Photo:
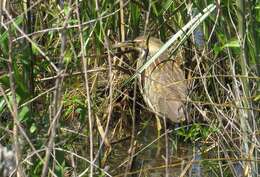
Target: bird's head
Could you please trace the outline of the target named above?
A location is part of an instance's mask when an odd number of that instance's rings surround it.
[[[158,39],[153,37],[143,36],[139,36],[132,41],[128,41],[119,43],[113,46],[117,48],[119,48],[117,47],[133,49],[141,53],[145,52],[149,52],[150,57],[151,56],[153,55],[162,47],[163,43]]]

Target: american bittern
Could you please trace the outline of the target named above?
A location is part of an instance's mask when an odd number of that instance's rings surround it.
[[[165,51],[161,56],[142,73],[140,73],[139,78],[139,87],[144,99],[146,103],[155,113],[165,117],[176,123],[183,121],[185,120],[183,104],[186,99],[187,93],[187,83],[184,81],[185,77],[184,73],[177,63],[173,60],[169,58],[168,51]],[[124,47],[131,48],[138,51],[137,69],[139,68],[152,56],[162,47],[163,43],[159,39],[152,37],[147,37],[141,36],[130,42],[125,42],[118,45],[120,47]]]

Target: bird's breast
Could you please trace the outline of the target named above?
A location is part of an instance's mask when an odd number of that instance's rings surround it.
[[[139,80],[140,89],[143,95],[145,102],[155,111],[160,113],[164,115],[170,119],[174,122],[179,122],[180,117],[184,117],[181,107],[182,106],[187,94],[187,85],[185,81],[185,77],[184,73],[178,65],[176,65],[174,61],[170,60],[158,60],[152,64],[140,75]]]

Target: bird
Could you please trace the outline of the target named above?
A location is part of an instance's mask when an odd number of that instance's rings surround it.
[[[145,102],[152,110],[155,113],[161,117],[165,117],[174,123],[179,123],[184,121],[185,117],[184,104],[187,97],[188,89],[187,83],[185,80],[185,76],[184,71],[180,68],[180,64],[178,64],[177,59],[170,57],[168,49],[166,50],[150,65],[141,73],[138,73],[139,87],[141,93]],[[164,43],[160,40],[158,38],[146,36],[139,36],[132,41],[124,42],[116,46],[129,48],[134,49],[137,53],[137,62],[136,66],[137,70],[146,63],[146,61],[150,58],[160,50]]]

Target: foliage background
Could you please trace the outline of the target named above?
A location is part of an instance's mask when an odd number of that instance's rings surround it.
[[[194,33],[178,50],[182,52],[182,66],[191,85],[188,103],[187,104],[190,130],[185,129],[186,125],[181,125],[177,132],[180,137],[177,141],[187,140],[191,142],[200,141],[205,148],[218,153],[214,157],[218,161],[210,168],[215,174],[235,174],[233,158],[241,164],[245,176],[257,176],[258,171],[259,131],[259,98],[260,84],[259,80],[260,64],[260,4],[255,0],[192,1],[120,0],[56,1],[52,0],[44,1],[17,1],[1,1],[0,50],[0,114],[1,122],[0,126],[1,144],[14,150],[16,158],[19,162],[17,173],[26,176],[66,176],[66,174],[98,176],[104,175],[107,166],[115,166],[108,160],[116,150],[114,143],[128,137],[130,147],[134,148],[135,134],[155,122],[154,115],[149,112],[134,82],[125,82],[135,71],[135,63],[126,51],[114,50],[112,45],[120,41],[130,40],[140,35],[151,35],[166,41],[191,19],[192,14],[200,12],[211,3],[218,5],[215,12],[206,19]],[[120,175],[122,171],[107,170],[112,175]],[[202,35],[201,43],[197,44],[196,35]],[[131,153],[125,153],[125,158],[133,158]],[[95,167],[88,162],[95,161],[99,168]],[[125,175],[131,168],[127,168]]]

